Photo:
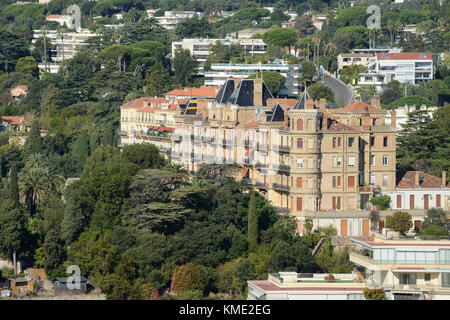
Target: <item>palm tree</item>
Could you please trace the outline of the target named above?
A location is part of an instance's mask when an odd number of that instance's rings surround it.
[[[36,168],[45,167],[47,163],[48,160],[47,160],[46,156],[40,153],[32,153],[28,158],[25,164],[25,168]]]
[[[169,162],[167,165],[167,169],[172,172],[179,174],[183,179],[184,180],[188,180],[189,178],[189,173],[184,167],[182,164],[180,164],[173,162]]]
[[[29,207],[31,215],[35,213],[36,205],[41,203],[51,188],[48,181],[47,177],[47,173],[44,169],[40,168],[24,168],[18,175],[19,193],[21,202],[25,204]]]
[[[400,21],[401,20],[393,20],[391,19],[386,22],[386,28],[389,32],[390,34],[390,38],[391,46],[393,46],[393,41],[394,43],[396,33],[400,30],[401,30],[403,25],[402,24]]]
[[[333,57],[337,52],[337,48],[335,44],[331,42],[329,42],[325,45],[324,50],[325,55],[331,56]]]

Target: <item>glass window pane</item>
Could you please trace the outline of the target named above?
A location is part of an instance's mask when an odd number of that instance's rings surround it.
[[[406,252],[406,259],[407,263],[414,263],[415,261],[415,252]]]
[[[388,249],[388,261],[393,262],[394,262],[395,258],[395,250],[393,249]]]
[[[376,249],[374,250],[373,251],[373,257],[375,262],[379,261],[380,259],[380,249]]]
[[[417,252],[416,255],[416,262],[419,263],[424,263],[426,259],[425,256],[425,252]]]
[[[428,264],[432,263],[433,265],[435,262],[435,253],[433,252],[427,252],[426,255],[426,263]]]
[[[406,252],[402,251],[398,251],[397,254],[397,263],[404,263],[406,258]]]

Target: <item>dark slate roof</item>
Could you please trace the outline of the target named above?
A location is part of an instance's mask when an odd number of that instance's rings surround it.
[[[238,84],[236,88],[234,88],[234,80],[227,80],[227,81],[219,92],[218,96],[216,97],[216,101],[222,103],[228,103],[235,104],[242,107],[250,106],[254,106],[254,83],[253,79],[242,79]],[[262,103],[263,107],[267,105],[267,99],[273,98],[273,96],[268,88],[263,81]],[[232,87],[235,90],[227,97]]]
[[[304,92],[305,93],[303,93],[294,107],[294,109],[303,109],[303,111],[306,107],[306,100],[311,98],[310,97],[310,96],[306,89],[306,87]],[[314,109],[318,109],[317,108],[314,104]]]
[[[230,97],[233,92],[235,88],[235,80],[231,79],[227,79],[225,83],[221,88],[215,99],[216,102],[219,103],[226,103]]]
[[[282,107],[277,103],[272,110],[268,111],[266,111],[266,116],[267,116],[266,120],[267,122],[278,121],[284,121],[284,111]]]

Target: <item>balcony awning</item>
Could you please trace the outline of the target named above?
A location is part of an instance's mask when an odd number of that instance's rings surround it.
[[[148,125],[147,128],[149,129],[156,130],[160,127],[158,126],[154,126]]]
[[[246,151],[245,156],[247,156],[247,157],[255,150],[250,148],[247,150]]]
[[[249,167],[246,167],[243,171],[241,175],[241,177],[246,177],[247,176],[249,171]]]
[[[175,128],[171,128],[162,126],[158,128],[158,132],[172,132],[176,129]]]

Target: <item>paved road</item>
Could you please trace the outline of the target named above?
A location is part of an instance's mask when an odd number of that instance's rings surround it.
[[[339,102],[342,101],[344,107],[350,105],[352,102],[352,97],[353,93],[351,89],[347,86],[341,82],[330,76],[325,73],[323,83],[327,86],[331,88],[334,93],[335,102],[339,105]]]

